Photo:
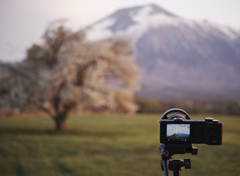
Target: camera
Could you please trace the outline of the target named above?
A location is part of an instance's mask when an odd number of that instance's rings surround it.
[[[174,176],[179,176],[181,171],[185,166],[185,169],[191,169],[191,159],[177,160],[170,160],[174,154],[181,154],[190,153],[193,155],[197,155],[198,149],[192,146],[192,143],[200,144],[217,145],[222,145],[222,138],[223,124],[219,121],[209,117],[205,118],[205,120],[190,120],[188,113],[181,109],[174,108],[165,112],[162,116],[159,122],[160,124],[160,142],[162,143],[159,147],[161,154],[161,167],[164,172],[165,176],[169,176],[168,170],[173,171]]]
[[[193,143],[200,144],[217,145],[221,145],[222,143],[222,130],[223,126],[222,122],[219,121],[209,117],[205,118],[205,120],[190,120],[190,117],[184,110],[175,108],[169,110],[164,113],[160,121],[159,120],[160,126],[160,142],[166,144],[189,144]]]

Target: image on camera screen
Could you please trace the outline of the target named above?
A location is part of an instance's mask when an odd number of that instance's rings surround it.
[[[190,135],[190,124],[167,124],[167,140],[171,142],[172,141],[189,141]]]

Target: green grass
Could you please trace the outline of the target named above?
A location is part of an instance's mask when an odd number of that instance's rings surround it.
[[[49,118],[8,118],[0,119],[0,176],[28,176],[32,175],[37,176],[110,176],[145,176],[164,175],[160,168],[159,135],[159,125],[157,122],[161,115],[136,115],[132,116],[116,115],[111,116],[95,115],[87,116],[70,116],[67,123],[68,131],[61,133],[54,131],[54,122]],[[237,176],[240,172],[240,140],[239,136],[240,132],[240,118],[236,117],[212,116],[224,123],[224,128],[223,145],[219,146],[197,145],[193,145],[198,147],[198,156],[193,156],[189,154],[172,156],[175,159],[183,159],[190,158],[192,162],[192,169],[182,171],[182,175],[203,176],[217,175],[220,176]],[[203,115],[192,116],[192,119],[205,119]]]

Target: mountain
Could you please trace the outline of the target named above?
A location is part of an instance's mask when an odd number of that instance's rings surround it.
[[[155,98],[161,100],[190,100],[194,99],[215,100],[240,100],[240,33],[230,27],[220,26],[207,21],[193,21],[178,16],[154,4],[150,4],[145,6],[138,6],[130,8],[121,9],[97,22],[86,28],[86,33],[87,39],[91,41],[104,40],[110,38],[121,38],[129,40],[131,42],[137,63],[142,70],[142,80],[141,78],[142,89],[137,94],[138,96]]]
[[[173,139],[180,138],[189,138],[190,135],[186,133],[175,133],[169,136],[166,137],[171,138],[175,138]]]

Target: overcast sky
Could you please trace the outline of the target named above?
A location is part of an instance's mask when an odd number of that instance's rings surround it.
[[[133,6],[154,3],[171,12],[182,17],[194,20],[207,20],[220,25],[229,26],[239,31],[240,31],[240,0],[0,0],[0,60],[5,61],[18,61],[24,59],[26,49],[34,43],[39,42],[44,31],[49,23],[57,19],[64,18],[70,21],[66,24],[74,30],[79,29],[96,21],[112,13],[118,9]]]

